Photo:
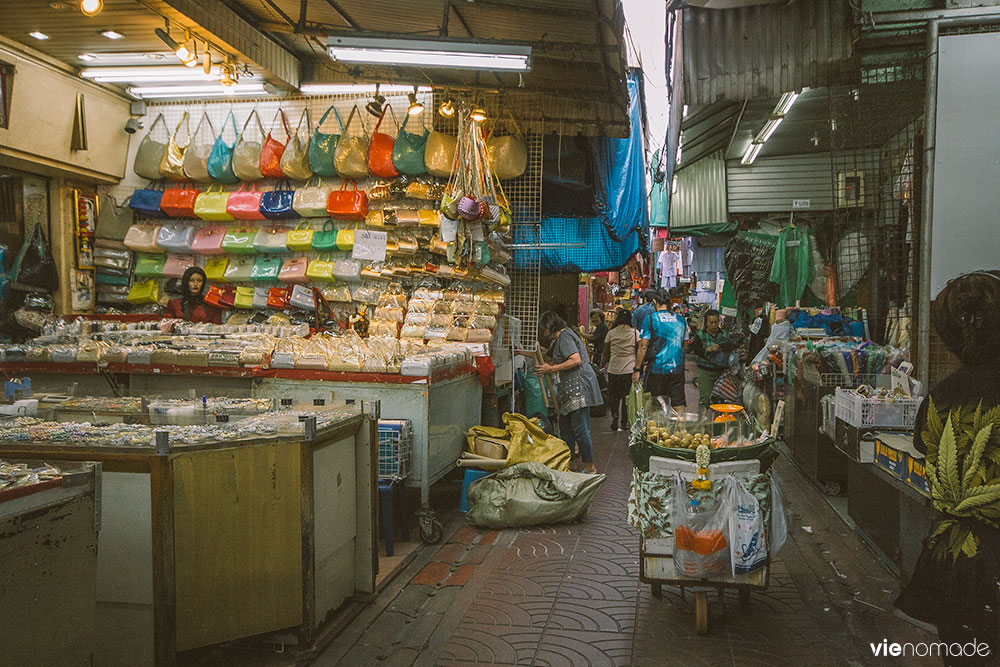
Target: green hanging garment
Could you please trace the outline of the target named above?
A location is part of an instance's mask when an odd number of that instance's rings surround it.
[[[791,226],[783,229],[779,234],[770,276],[770,281],[778,285],[779,289],[776,299],[777,306],[782,307],[794,306],[801,298],[807,284],[814,277],[811,253],[811,237],[807,231]]]

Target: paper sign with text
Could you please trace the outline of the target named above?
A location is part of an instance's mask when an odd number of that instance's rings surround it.
[[[384,261],[386,257],[387,239],[387,233],[378,231],[368,230],[356,230],[354,234],[354,242],[352,256],[354,259],[358,259],[374,261]]]

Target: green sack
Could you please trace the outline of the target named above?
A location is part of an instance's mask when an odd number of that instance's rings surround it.
[[[336,238],[337,240],[337,231],[332,220],[327,220],[324,224],[322,231],[315,232],[312,238],[311,245],[314,250],[322,252],[332,251],[337,249]]]
[[[163,271],[166,259],[166,255],[158,254],[150,254],[140,253],[137,262],[135,266],[134,273],[137,278],[157,278],[163,276]]]
[[[309,143],[308,154],[308,165],[313,175],[320,177],[334,177],[338,175],[337,171],[334,165],[334,157],[340,137],[343,133],[343,125],[335,106],[331,105],[318,122]],[[320,128],[332,110],[339,128],[339,132],[335,134],[323,133]]]
[[[400,173],[411,175],[420,175],[426,173],[424,154],[429,131],[425,128],[421,135],[406,131],[406,126],[411,116],[407,114],[400,128],[394,143],[392,156],[393,164]]]
[[[514,465],[473,482],[467,492],[469,507],[466,520],[481,528],[498,529],[542,524],[546,525],[580,520],[585,516],[589,507],[606,478],[602,473],[594,475],[553,470],[538,462],[532,461]]]
[[[258,282],[272,282],[277,280],[283,263],[281,258],[275,257],[261,257],[257,258],[251,271],[250,277],[251,281]]]
[[[627,396],[627,406],[628,426],[634,425],[639,413],[652,398],[651,393],[643,391],[641,385],[637,384],[633,384]]]
[[[256,254],[257,251],[254,245],[257,229],[253,227],[240,227],[234,226],[228,228],[222,242],[221,247],[226,253],[241,254]]]

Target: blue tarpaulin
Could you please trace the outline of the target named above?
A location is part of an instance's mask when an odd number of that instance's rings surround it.
[[[620,268],[640,247],[640,240],[648,237],[649,215],[643,145],[642,116],[638,77],[642,74],[634,69],[628,73],[630,137],[622,139],[599,137],[592,140],[597,217],[584,218],[546,218],[541,221],[541,239],[515,238],[515,243],[538,243],[557,246],[541,250],[541,271],[546,272],[574,271],[593,272]],[[515,266],[523,265],[523,253],[515,253]],[[569,243],[583,243],[582,247],[557,247]]]

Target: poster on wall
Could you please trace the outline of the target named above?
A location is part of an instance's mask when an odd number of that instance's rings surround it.
[[[81,269],[94,269],[93,254],[93,246],[94,236],[98,214],[98,202],[96,193],[84,193],[78,190],[74,190],[75,231],[76,243],[77,267]]]
[[[71,294],[71,309],[76,312],[83,311],[89,311],[93,309],[94,305],[95,278],[94,271],[82,269],[72,269],[70,276],[73,287]]]

